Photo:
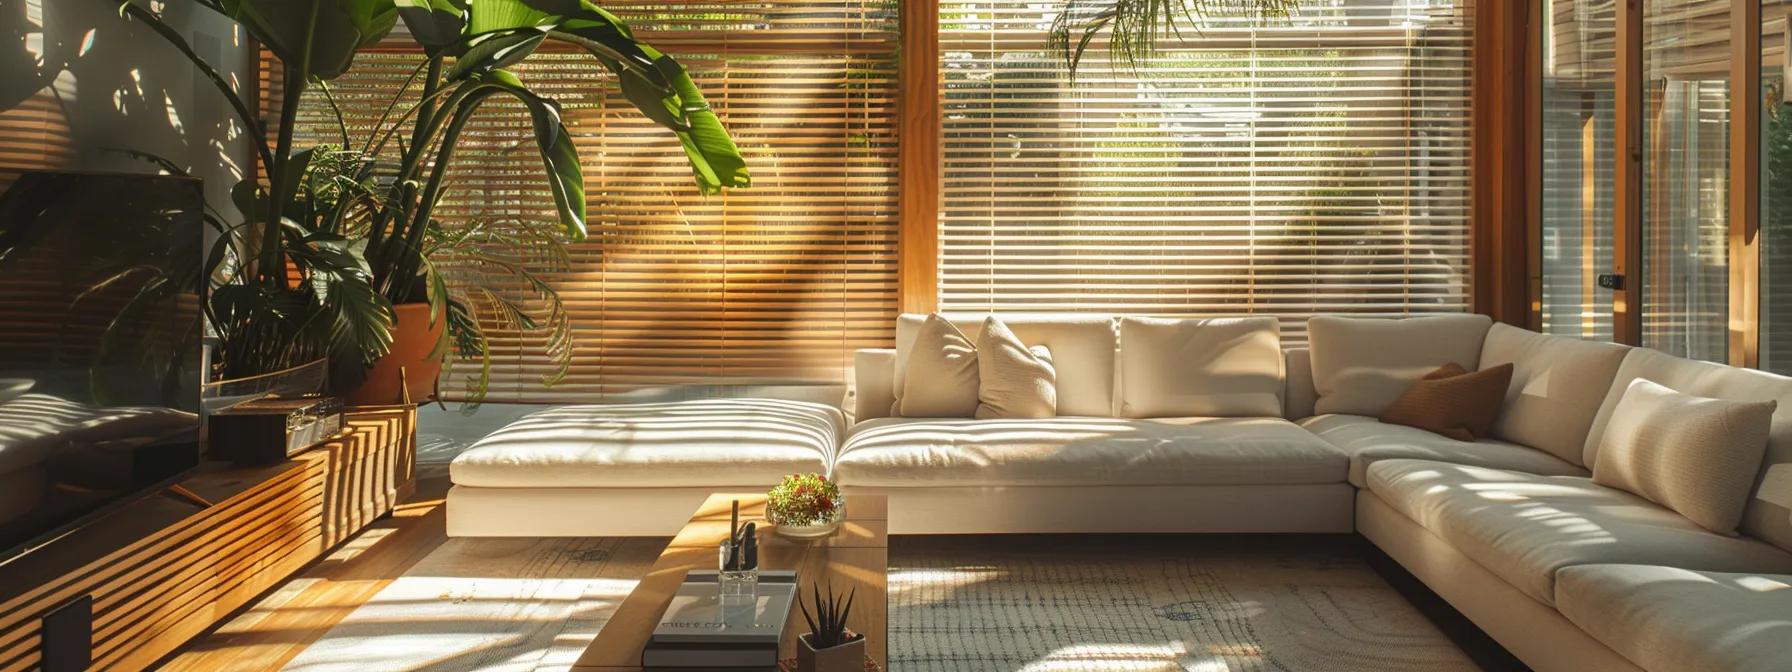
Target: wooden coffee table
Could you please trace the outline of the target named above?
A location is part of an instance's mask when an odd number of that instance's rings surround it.
[[[797,571],[800,595],[812,595],[812,585],[842,593],[857,589],[848,627],[867,636],[867,652],[880,668],[886,668],[886,634],[887,502],[882,496],[847,496],[845,523],[830,537],[803,542],[786,539],[765,528],[760,534],[761,569]],[[732,500],[740,500],[742,522],[757,521],[764,527],[764,494],[711,494],[662,553],[652,568],[619,607],[572,669],[582,672],[617,672],[638,670],[643,648],[687,571],[716,569],[719,543],[728,535]],[[807,631],[800,611],[794,608],[780,644],[780,658],[794,657],[797,634]]]

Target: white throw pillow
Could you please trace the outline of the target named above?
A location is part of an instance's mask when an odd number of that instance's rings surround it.
[[[1592,476],[1595,483],[1628,491],[1672,509],[1708,530],[1734,535],[1763,461],[1776,401],[1746,402],[1690,396],[1642,378],[1632,381],[1614,408],[1598,452]]]
[[[1393,319],[1316,316],[1308,321],[1309,350],[1314,384],[1318,397],[1315,403],[1315,414],[1348,414],[1379,417],[1412,383],[1447,363],[1455,363],[1470,371],[1478,370],[1483,341],[1492,322],[1487,316],[1466,314]]]
[[[1120,321],[1120,417],[1129,418],[1198,417],[1282,417],[1283,363],[1278,321],[1271,317],[1204,319],[1174,319],[1123,317]]]
[[[1026,419],[1055,417],[1057,413],[1056,372],[1049,350],[1043,346],[1027,346],[1000,320],[992,316],[985,320],[978,338],[976,355],[979,369],[979,403],[974,416],[979,419],[1017,418]]]
[[[918,331],[908,357],[901,387],[897,391],[891,414],[898,417],[974,417],[979,405],[979,368],[976,348],[966,336],[948,320],[936,313],[928,316]]]

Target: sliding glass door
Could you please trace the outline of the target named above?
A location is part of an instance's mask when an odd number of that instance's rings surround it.
[[[1726,362],[1729,317],[1728,258],[1729,223],[1730,21],[1731,0],[1648,0],[1643,4],[1642,205],[1641,249],[1642,345],[1680,356]]]
[[[1541,105],[1542,165],[1541,235],[1542,295],[1541,329],[1546,332],[1600,340],[1613,340],[1613,293],[1597,286],[1598,275],[1612,273],[1615,134],[1615,6],[1612,0],[1543,0]]]
[[[1729,361],[1731,204],[1732,0],[1643,0],[1627,5],[1619,0],[1540,0],[1539,89],[1540,134],[1538,262],[1540,266],[1539,325],[1545,332],[1639,344],[1681,356],[1716,361]],[[1628,190],[1619,163],[1619,137],[1640,139],[1631,158],[1638,178]],[[1619,263],[1628,250],[1630,264]]]

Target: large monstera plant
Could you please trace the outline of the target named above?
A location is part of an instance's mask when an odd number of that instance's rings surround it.
[[[452,348],[456,359],[480,363],[471,396],[482,397],[490,372],[485,326],[544,330],[558,369],[544,377],[551,384],[566,374],[571,348],[557,294],[527,268],[491,248],[541,242],[538,228],[440,222],[434,217],[462,131],[479,108],[494,97],[516,99],[528,113],[563,237],[584,240],[587,218],[581,164],[556,102],[532,91],[510,68],[550,39],[582,47],[617,78],[626,97],[646,116],[670,130],[686,151],[699,191],[713,193],[750,184],[740,152],[683,68],[674,59],[635,39],[625,22],[585,0],[191,0],[237,21],[278,59],[281,70],[281,120],[293,120],[305,95],[318,91],[336,113],[341,145],[294,149],[292,123],[282,123],[271,146],[260,121],[224,79],[153,13],[129,0],[105,0],[149,25],[187,56],[219,88],[249,129],[265,179],[238,184],[235,201],[247,221],[229,227],[212,254],[211,317],[222,338],[226,374],[245,375],[278,369],[321,353],[330,357],[336,387],[351,387],[391,346],[395,304],[428,303],[431,327],[446,319],[438,351]],[[365,139],[352,139],[327,82],[350,70],[356,52],[383,39],[401,17],[425,56]],[[482,274],[458,273],[441,256],[521,279],[530,296],[519,299],[477,283]],[[551,306],[542,320],[523,307],[533,298]]]
[[[618,79],[622,92],[642,114],[671,131],[684,149],[698,189],[707,194],[750,185],[740,152],[681,64],[637,39],[618,17],[584,0],[397,0],[397,11],[425,55],[403,91],[394,92],[392,109],[413,85],[418,88],[417,102],[389,127],[384,121],[363,147],[368,159],[359,178],[372,179],[393,138],[404,138],[391,181],[358,234],[364,236],[374,287],[394,304],[429,303],[431,323],[448,320],[440,347],[452,349],[455,360],[479,363],[478,373],[469,379],[469,398],[482,398],[491,371],[483,325],[499,325],[507,330],[544,332],[546,347],[556,366],[543,379],[549,385],[564,377],[570,364],[570,337],[558,296],[526,266],[504,258],[503,249],[533,238],[550,251],[556,246],[528,224],[442,223],[434,218],[466,122],[491,99],[516,100],[528,113],[543,164],[545,187],[552,194],[559,225],[566,240],[580,241],[588,234],[581,162],[555,101],[534,93],[510,67],[526,59],[550,39],[575,45],[591,55]],[[510,296],[476,279],[490,271],[528,289],[525,297]],[[474,267],[479,273],[454,273],[456,267]],[[549,306],[545,311],[529,311],[529,303]]]
[[[329,213],[339,206],[335,199],[348,196],[319,183],[310,164],[318,151],[293,147],[293,128],[284,123],[272,143],[260,118],[215,66],[199,56],[180,32],[170,27],[143,0],[98,0],[115,6],[125,18],[145,24],[179,51],[223,96],[244,126],[246,139],[253,147],[258,170],[232,188],[232,200],[242,219],[228,223],[209,209],[207,218],[221,233],[207,257],[208,292],[205,307],[209,323],[221,342],[217,362],[224,377],[243,377],[272,372],[328,357],[334,384],[351,387],[390,348],[393,307],[371,284],[371,271],[355,241],[323,226]],[[236,21],[278,60],[284,75],[283,118],[290,118],[309,84],[326,81],[348,71],[357,51],[382,39],[396,23],[397,13],[390,0],[187,0]]]

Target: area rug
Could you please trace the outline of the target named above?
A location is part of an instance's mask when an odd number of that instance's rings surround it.
[[[282,669],[303,672],[393,671],[462,672],[479,671],[512,672],[569,669],[619,603],[647,571],[665,544],[666,539],[476,539],[450,538],[294,658]]]
[[[1230,671],[1446,671],[1478,668],[1370,568],[1346,537],[1022,537],[900,537],[891,541],[889,621],[889,672]],[[657,555],[664,539],[450,539],[286,665],[296,671],[415,670],[434,672],[567,670]]]
[[[1105,670],[1230,672],[1267,670],[1344,672],[1475,670],[1479,668],[1367,565],[1351,538],[1219,536],[1133,537],[1076,536],[997,538],[917,537],[892,539],[890,567],[890,671],[912,672]]]

